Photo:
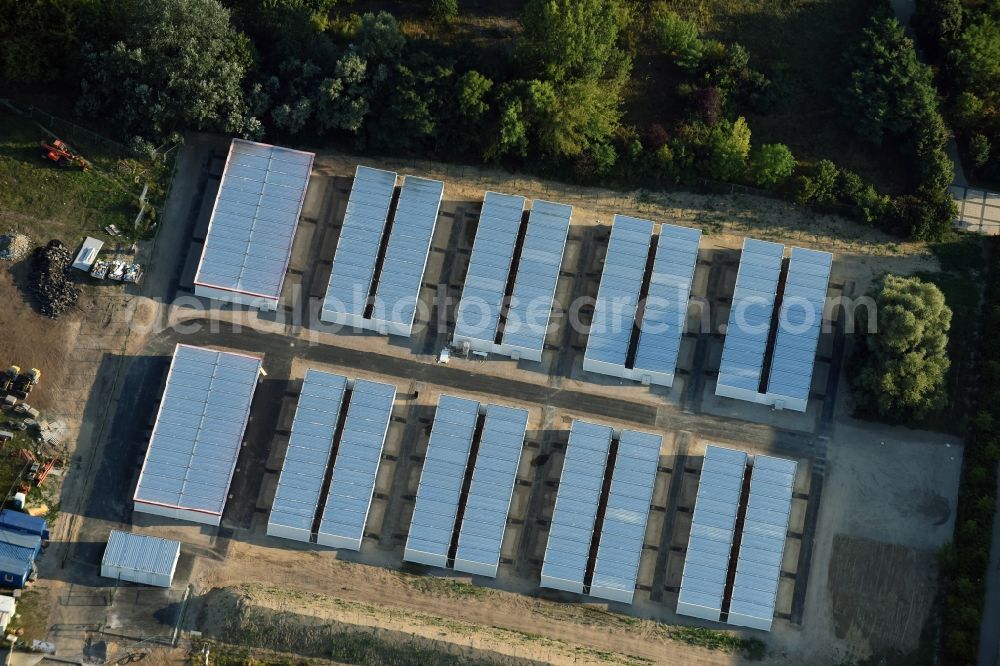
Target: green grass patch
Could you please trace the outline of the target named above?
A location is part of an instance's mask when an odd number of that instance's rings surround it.
[[[96,152],[83,152],[94,165],[87,173],[76,167],[61,167],[40,157],[39,140],[50,138],[34,122],[6,111],[0,111],[0,233],[9,228],[16,228],[28,234],[39,244],[57,237],[72,247],[86,235],[112,240],[104,231],[105,226],[113,224],[126,233],[131,229],[138,210],[137,196],[141,188],[126,171],[118,173],[118,159]],[[77,149],[83,151],[84,147],[70,143]]]
[[[43,593],[36,590],[26,589],[18,600],[15,616],[7,629],[7,634],[14,633],[19,629],[24,629],[23,635],[19,637],[18,647],[29,646],[33,640],[45,640],[48,634],[48,620],[50,609],[47,596]]]
[[[669,629],[669,636],[677,641],[714,650],[733,652],[742,652],[749,660],[762,660],[766,655],[766,645],[758,639],[747,639],[728,633],[700,627],[680,626],[674,626]]]

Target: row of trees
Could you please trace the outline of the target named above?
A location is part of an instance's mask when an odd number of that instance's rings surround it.
[[[11,83],[44,83],[73,93],[77,111],[146,147],[187,129],[219,131],[278,141],[335,142],[361,151],[430,153],[449,159],[497,161],[581,179],[656,184],[690,183],[704,179],[744,183],[785,193],[801,202],[823,208],[846,203],[865,221],[916,238],[936,238],[946,229],[952,212],[941,193],[948,164],[939,151],[943,125],[933,111],[934,92],[896,23],[875,21],[851,55],[854,72],[845,103],[848,117],[874,142],[903,143],[917,168],[912,195],[890,200],[856,175],[824,162],[802,169],[783,144],[753,144],[746,114],[768,112],[776,94],[767,75],[751,66],[746,48],[702,37],[694,23],[662,9],[647,21],[621,0],[526,0],[522,18],[523,30],[509,49],[484,55],[461,41],[406,39],[393,15],[383,12],[336,20],[331,10],[336,0],[94,0],[84,3],[67,0],[0,0],[0,76]],[[632,76],[632,55],[644,34],[668,60],[664,80],[675,82],[673,113],[640,129],[623,122],[625,90]],[[441,23],[455,18],[454,2],[425,2],[428,12]]]
[[[991,259],[983,313],[982,337],[979,345],[980,373],[970,394],[976,396],[977,406],[966,437],[953,544],[942,556],[942,573],[946,582],[942,616],[943,620],[942,644],[944,664],[976,664],[992,536],[993,521],[997,497],[997,467],[1000,462],[1000,348],[991,337],[991,333],[1000,330],[1000,243],[994,238],[989,247]]]
[[[900,170],[908,176],[909,193],[886,203],[878,213],[886,229],[918,239],[936,240],[947,234],[958,214],[948,188],[954,180],[954,166],[944,150],[948,132],[940,112],[931,69],[918,60],[912,40],[905,36],[903,28],[885,5],[879,5],[864,29],[862,38],[845,54],[850,71],[849,81],[842,96],[844,120],[858,135],[871,143],[900,151],[908,168]]]
[[[1000,1],[964,2],[960,0],[918,0],[913,23],[926,52],[940,68],[939,85],[948,96],[948,111],[951,122],[960,139],[968,165],[981,180],[994,187],[1000,187]]]

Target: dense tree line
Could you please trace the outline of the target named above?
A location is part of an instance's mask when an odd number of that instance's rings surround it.
[[[938,82],[948,97],[948,114],[963,149],[964,158],[976,177],[993,187],[1000,187],[1000,1],[962,2],[958,0],[918,0],[913,23],[927,54],[940,69]]]
[[[942,553],[941,562],[945,584],[943,609],[942,664],[976,664],[992,536],[993,521],[997,497],[997,467],[1000,460],[1000,348],[990,335],[1000,329],[1000,242],[993,238],[989,245],[990,254],[989,277],[983,309],[982,333],[979,344],[980,372],[970,393],[976,397],[977,405],[966,436],[953,545]]]
[[[934,92],[896,23],[874,22],[852,54],[853,77],[844,108],[871,141],[902,145],[915,166],[912,194],[891,199],[857,176],[825,160],[803,168],[784,144],[754,144],[746,114],[769,112],[777,95],[766,73],[753,66],[746,48],[703,37],[694,23],[661,7],[648,17],[628,0],[526,0],[521,31],[509,46],[486,56],[459,40],[406,38],[394,16],[386,12],[342,16],[332,0],[59,0],[0,0],[0,79],[12,84],[47,85],[73,99],[77,112],[144,149],[192,128],[295,143],[346,145],[357,151],[430,154],[443,159],[497,162],[579,180],[654,185],[695,184],[703,180],[741,183],[774,191],[821,210],[845,204],[863,221],[914,238],[937,238],[948,228],[952,211],[941,184],[948,166],[939,149],[943,125],[933,111]],[[665,56],[675,109],[642,127],[623,122],[626,88],[632,79],[632,59],[639,39],[648,39]],[[458,14],[455,0],[426,0],[421,4],[432,21],[446,25]]]

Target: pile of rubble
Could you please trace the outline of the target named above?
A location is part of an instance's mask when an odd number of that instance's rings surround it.
[[[67,309],[76,304],[81,291],[70,278],[70,272],[73,259],[72,253],[58,240],[52,240],[43,248],[38,248],[35,253],[33,278],[35,294],[38,298],[42,314],[54,318],[58,317]]]
[[[15,232],[11,232],[0,236],[0,259],[10,261],[15,261],[25,256],[31,250],[31,242],[29,237],[23,234]]]

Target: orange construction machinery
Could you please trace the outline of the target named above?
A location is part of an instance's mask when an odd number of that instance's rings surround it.
[[[40,141],[40,154],[42,159],[48,160],[60,166],[68,167],[77,166],[85,171],[89,169],[89,162],[75,152],[64,142],[58,139],[49,142],[44,140]]]

